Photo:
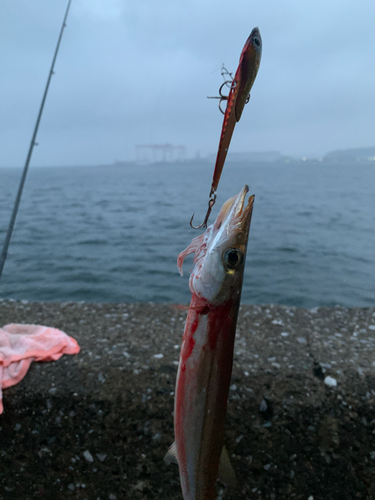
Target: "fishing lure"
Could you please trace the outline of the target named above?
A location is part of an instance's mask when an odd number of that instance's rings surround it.
[[[230,86],[230,91],[228,96],[222,95],[221,91],[228,82],[224,82],[219,91],[220,95],[219,108],[222,101],[226,100],[227,104],[224,116],[221,134],[215,166],[211,188],[209,196],[208,209],[203,223],[198,226],[193,226],[194,213],[190,221],[191,227],[196,228],[207,227],[208,219],[216,200],[216,192],[224,165],[231,140],[236,123],[240,120],[245,104],[249,101],[251,89],[257,75],[261,60],[262,46],[262,41],[258,27],[254,28],[247,40],[243,48],[237,70]]]

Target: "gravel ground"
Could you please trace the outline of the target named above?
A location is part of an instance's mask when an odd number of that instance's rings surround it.
[[[180,343],[187,311],[170,305],[152,304],[35,303],[0,301],[0,326],[13,322],[43,324],[61,329],[78,340],[81,347],[80,355],[64,357],[54,363],[34,363],[25,379],[17,385],[4,391],[4,412],[0,419],[0,500],[53,499],[121,500],[153,499],[166,500],[181,499],[177,466],[163,464],[163,457],[173,440],[173,402]],[[309,310],[270,305],[258,306],[243,305],[240,311],[237,333],[233,374],[228,407],[226,442],[238,478],[235,490],[225,491],[218,484],[218,496],[226,500],[263,499],[342,500],[375,498],[375,309],[318,308]]]

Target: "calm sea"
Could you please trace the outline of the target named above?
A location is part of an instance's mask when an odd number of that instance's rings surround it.
[[[193,256],[185,260],[185,275],[181,279],[176,268],[176,256],[201,232],[190,229],[189,220],[194,211],[199,224],[205,213],[213,168],[210,163],[193,162],[184,164],[164,164],[90,167],[30,168],[7,260],[0,285],[0,297],[41,301],[76,301],[125,302],[144,301],[186,303],[190,300],[188,278]],[[375,301],[375,168],[370,165],[331,165],[305,162],[293,164],[226,164],[219,188],[217,201],[210,223],[214,221],[220,206],[227,198],[238,193],[246,182],[256,196],[249,243],[243,290],[243,303],[275,303],[305,307],[342,305],[349,306],[373,306]],[[1,168],[0,173],[0,242],[2,246],[22,170]]]

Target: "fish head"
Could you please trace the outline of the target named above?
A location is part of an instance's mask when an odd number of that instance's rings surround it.
[[[195,252],[194,267],[191,273],[189,285],[192,294],[196,296],[208,305],[217,306],[224,303],[231,297],[241,294],[243,274],[254,199],[254,195],[250,197],[245,207],[246,196],[249,190],[247,184],[238,195],[226,201],[222,207],[213,225],[209,226],[204,234],[193,240],[191,245],[186,250],[180,254],[178,262],[181,271],[182,262],[187,254]]]

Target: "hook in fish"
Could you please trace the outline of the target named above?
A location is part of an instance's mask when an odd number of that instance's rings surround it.
[[[195,226],[192,224],[193,220],[195,214],[193,214],[190,221],[190,225],[193,229],[197,229],[202,228],[202,227],[207,228],[207,223],[211,212],[214,205],[216,201],[216,192],[211,191],[208,203],[208,207],[204,221],[199,225]]]

